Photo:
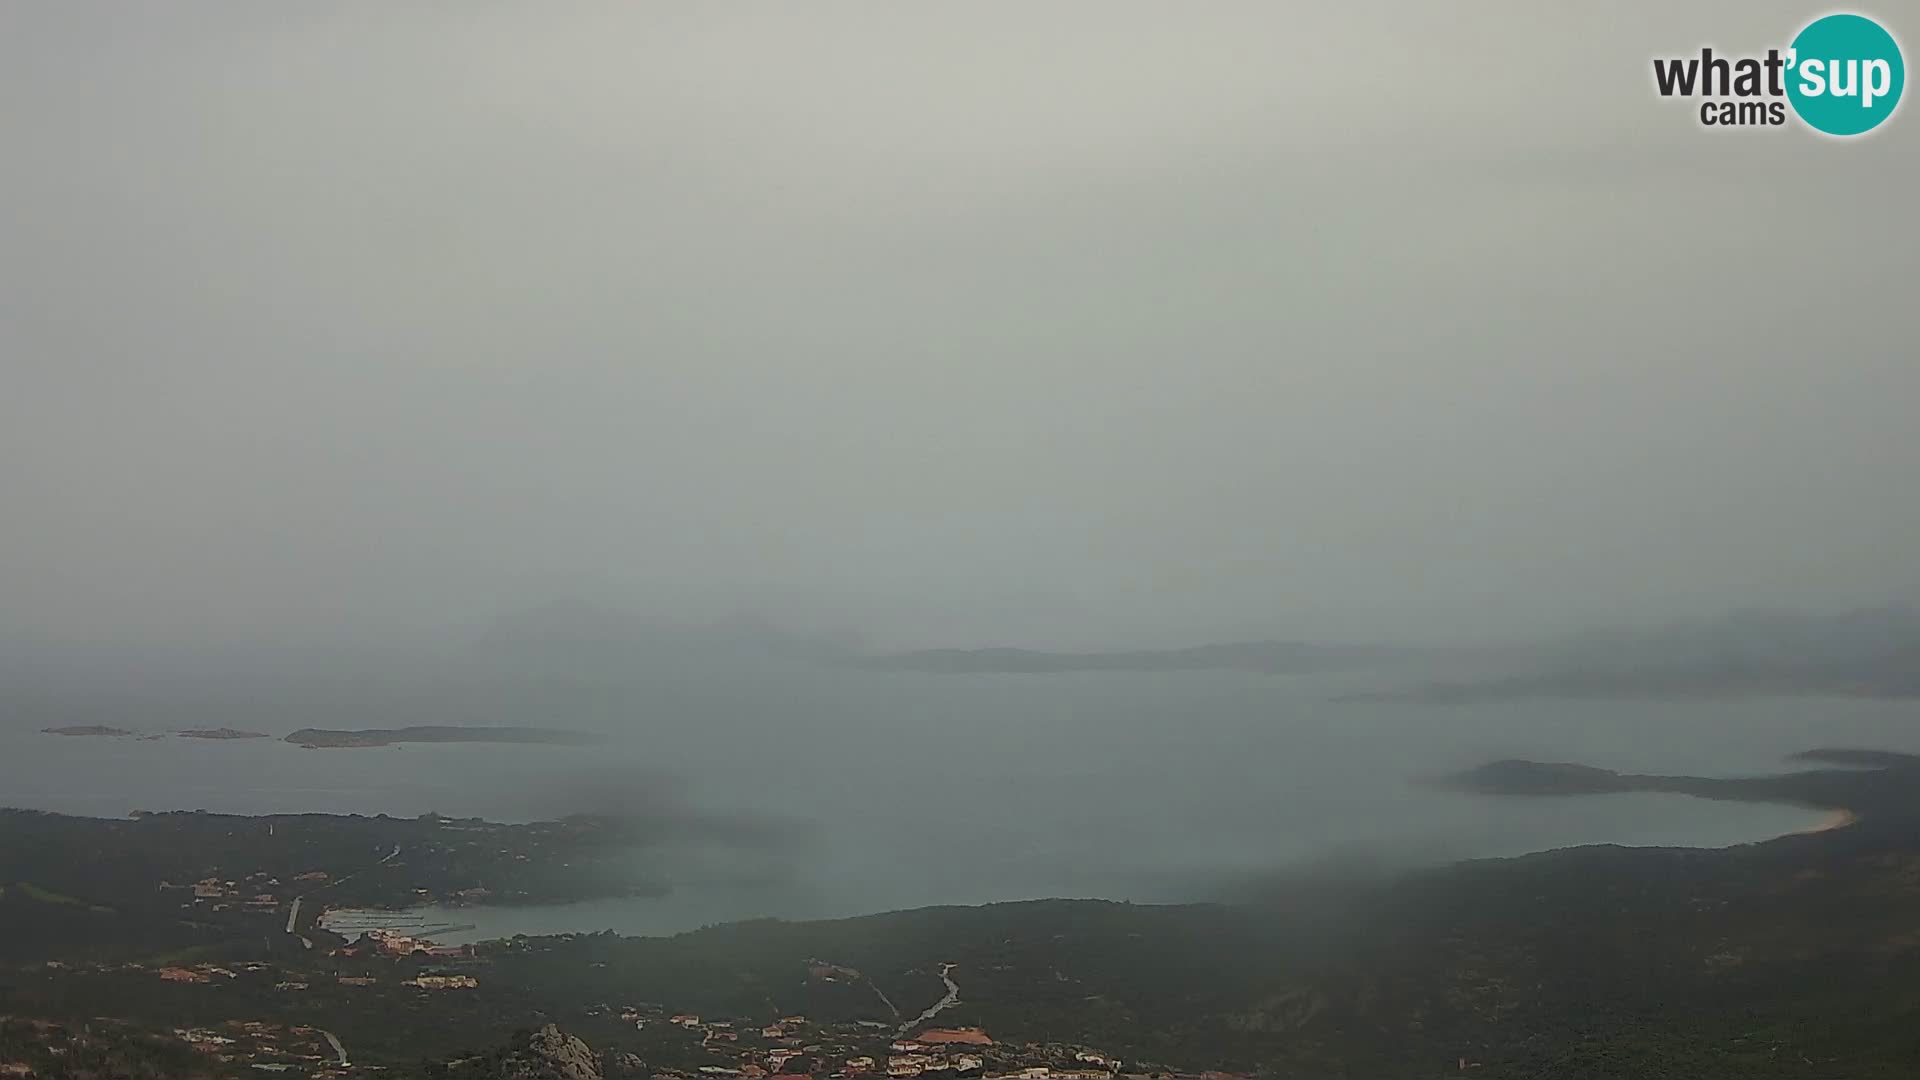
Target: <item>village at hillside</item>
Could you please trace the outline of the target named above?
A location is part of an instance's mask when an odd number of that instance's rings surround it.
[[[661,1044],[660,1028],[681,1032],[713,1061],[708,1064],[654,1069],[654,1075],[695,1080],[849,1080],[872,1078],[944,1080],[1112,1080],[1123,1072],[1123,1061],[1100,1050],[1070,1043],[1001,1044],[979,1027],[900,1027],[869,1020],[846,1023],[816,1023],[801,1015],[785,1016],[771,1023],[669,1012],[658,1006],[641,1004],[610,1010],[621,1023],[655,1036],[646,1042]],[[1204,1073],[1212,1080],[1229,1080],[1227,1073]]]

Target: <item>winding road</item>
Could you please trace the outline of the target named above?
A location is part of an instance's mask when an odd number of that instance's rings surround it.
[[[944,1010],[959,1002],[959,988],[951,978],[950,973],[956,965],[952,963],[942,963],[939,974],[947,989],[946,994],[917,1017],[902,1024],[896,1033],[896,1038],[904,1037],[911,1029],[931,1020]]]

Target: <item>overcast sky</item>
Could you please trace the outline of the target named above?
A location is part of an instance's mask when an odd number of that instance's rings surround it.
[[[108,639],[453,633],[520,605],[579,595],[686,618],[749,610],[803,625],[862,627],[883,643],[1084,645],[1260,635],[1379,639],[1527,633],[1766,605],[1834,607],[1920,596],[1920,366],[1919,121],[1912,103],[1874,136],[1839,143],[1798,128],[1714,132],[1652,90],[1651,56],[1783,46],[1815,7],[1747,1],[1721,4],[1296,4],[356,5],[51,3],[0,6],[0,618],[13,633]],[[1920,11],[1885,6],[1893,32],[1920,43]]]

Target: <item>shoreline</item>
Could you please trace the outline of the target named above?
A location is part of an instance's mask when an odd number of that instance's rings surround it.
[[[1805,827],[1783,834],[1789,836],[1818,834],[1851,826],[1859,820],[1855,811],[1844,809],[1836,809],[1828,812],[1819,820]]]

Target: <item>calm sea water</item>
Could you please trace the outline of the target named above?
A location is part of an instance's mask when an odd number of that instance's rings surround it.
[[[1216,673],[1013,676],[948,676],[772,668],[674,679],[594,697],[591,709],[524,721],[590,727],[607,735],[597,746],[418,745],[362,750],[304,750],[276,740],[102,739],[0,730],[0,804],[113,816],[139,809],[476,815],[513,821],[583,811],[630,813],[658,822],[659,844],[633,856],[648,875],[672,886],[665,897],[462,913],[485,933],[610,929],[661,934],[733,918],[839,916],[915,905],[1087,895],[1159,902],[1212,896],[1246,875],[1315,859],[1443,860],[1589,843],[1717,846],[1752,841],[1809,825],[1819,816],[1802,809],[1639,794],[1551,800],[1494,799],[1425,788],[1418,778],[1506,756],[1575,761],[1624,770],[1729,775],[1788,769],[1786,754],[1824,744],[1920,751],[1920,706],[1911,703],[1769,699],[1728,702],[1538,702],[1464,706],[1329,701],[1342,682]],[[338,726],[394,726],[407,717],[343,717]]]

